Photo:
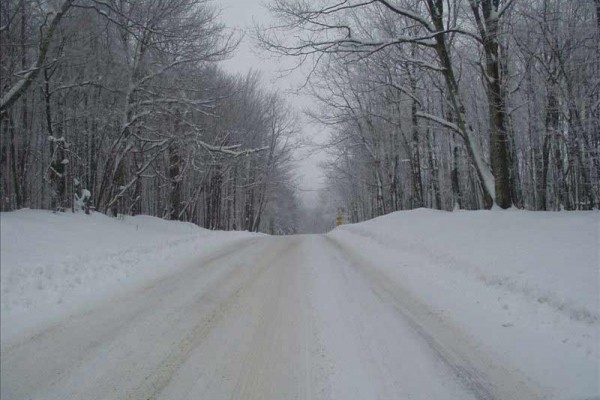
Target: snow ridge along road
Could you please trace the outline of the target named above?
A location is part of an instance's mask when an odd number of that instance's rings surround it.
[[[504,368],[502,360],[491,359],[482,351],[472,347],[466,337],[448,321],[439,319],[407,291],[377,272],[353,252],[322,235],[257,237],[233,244],[145,287],[109,301],[81,314],[71,316],[32,337],[2,345],[2,399],[360,399],[527,399],[544,398],[517,370]]]

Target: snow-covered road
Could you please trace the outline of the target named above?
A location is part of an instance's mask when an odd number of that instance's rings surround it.
[[[234,242],[144,287],[57,322],[32,336],[15,338],[2,343],[1,399],[418,399],[528,399],[541,397],[532,383],[490,355],[475,347],[458,327],[429,309],[401,285],[352,255],[332,238],[320,235],[283,237],[252,237]]]

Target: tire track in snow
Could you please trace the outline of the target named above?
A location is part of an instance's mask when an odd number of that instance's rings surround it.
[[[369,283],[372,291],[383,303],[391,305],[446,365],[463,385],[480,400],[502,400],[509,399],[532,400],[543,399],[543,394],[516,371],[508,369],[492,359],[482,351],[473,347],[468,337],[455,326],[447,321],[442,321],[423,304],[418,301],[413,294],[399,286],[362,256],[352,249],[326,235],[326,242],[346,261],[347,265],[351,267]]]
[[[212,297],[217,297],[211,300],[217,304],[211,312],[196,323],[192,330],[187,333],[160,364],[151,374],[146,376],[142,384],[126,395],[126,399],[153,400],[158,399],[164,390],[168,386],[178,369],[192,356],[194,349],[198,347],[227,314],[230,309],[239,301],[253,284],[273,265],[272,261],[278,258],[287,248],[276,246],[274,250],[272,249],[261,256],[256,263],[252,263],[250,268],[242,273],[237,270],[233,271],[234,276],[226,276],[220,284],[198,299],[198,305],[205,303]],[[223,286],[227,286],[231,278],[234,280],[233,288],[223,291]]]
[[[176,323],[190,308],[205,313],[207,308],[198,306],[211,303],[210,297],[234,277],[243,278],[235,264],[227,261],[254,244],[259,243],[256,238],[236,242],[216,251],[171,275],[161,278],[132,292],[56,323],[28,338],[23,339],[2,348],[2,398],[19,398],[27,392],[29,398],[113,398],[122,388],[132,384],[131,380],[147,365],[134,366],[139,362],[132,356],[143,352],[142,348],[150,338],[169,339],[164,324],[164,318]],[[186,285],[204,281],[216,284],[206,292],[180,291]],[[181,302],[184,308],[173,310],[172,306]],[[151,365],[150,356],[146,353],[146,362]]]
[[[249,400],[270,399],[308,399],[325,398],[327,392],[313,374],[313,370],[322,371],[315,351],[318,344],[314,329],[313,316],[314,311],[310,303],[311,283],[311,269],[305,262],[304,253],[308,250],[304,245],[304,238],[285,238],[289,244],[284,258],[277,259],[277,264],[256,290],[264,293],[258,306],[257,321],[248,350],[242,360],[242,366],[236,384],[229,398]]]

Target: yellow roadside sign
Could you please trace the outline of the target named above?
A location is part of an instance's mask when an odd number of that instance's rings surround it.
[[[336,226],[339,226],[343,224],[343,214],[340,212],[338,212],[336,216]]]

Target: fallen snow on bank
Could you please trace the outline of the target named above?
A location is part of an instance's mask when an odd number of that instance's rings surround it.
[[[599,290],[600,282],[600,212],[531,212],[511,211],[445,212],[421,209],[396,213],[359,224],[343,226],[328,234],[347,252],[363,260],[402,287],[410,291],[441,319],[457,326],[471,338],[476,346],[504,360],[509,367],[519,369],[533,382],[543,388],[548,398],[572,399],[595,398],[600,395],[600,315]]]
[[[147,216],[127,217],[121,221],[96,212],[91,215],[66,213],[53,213],[48,211],[24,209],[0,214],[1,240],[0,262],[2,335],[3,342],[23,331],[51,321],[60,316],[165,275],[206,253],[239,239],[248,237],[249,233],[233,232],[213,232],[189,223],[169,221]]]

